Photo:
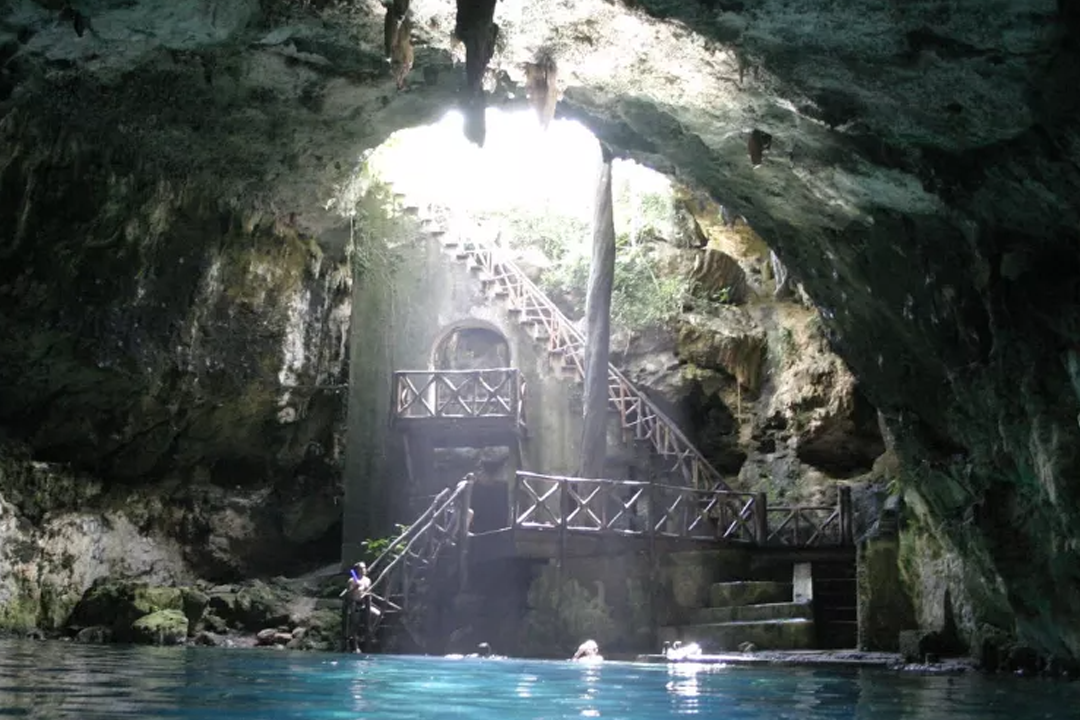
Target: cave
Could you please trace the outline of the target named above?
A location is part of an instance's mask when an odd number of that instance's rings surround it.
[[[153,531],[171,539],[138,559],[147,577],[160,575],[185,540],[214,536],[199,565],[221,578],[273,571],[249,546],[253,522],[264,546],[323,547],[340,524],[349,320],[364,316],[361,303],[400,302],[375,288],[384,257],[351,253],[349,238],[380,234],[356,208],[365,156],[401,129],[431,124],[453,107],[519,108],[527,104],[525,65],[543,44],[557,51],[561,86],[554,117],[579,122],[617,155],[668,175],[724,210],[709,219],[751,227],[782,262],[827,341],[880,417],[892,491],[905,499],[908,583],[947,583],[961,634],[974,646],[990,627],[1047,656],[1080,659],[1080,522],[1076,468],[1080,450],[1080,293],[1079,23],[1071,4],[1040,0],[1005,5],[820,3],[800,9],[778,0],[749,3],[587,2],[589,21],[541,1],[513,10],[496,6],[502,34],[483,77],[466,77],[461,49],[452,45],[453,3],[414,0],[416,60],[399,85],[383,58],[383,9],[374,3],[314,3],[271,0],[179,4],[165,13],[151,0],[85,2],[93,31],[77,32],[52,1],[17,0],[0,8],[0,433],[0,533],[24,533],[8,520],[21,507],[99,513],[130,537]],[[846,464],[808,444],[801,457],[841,476],[876,464],[865,452]],[[349,421],[383,424],[383,405],[374,405]],[[76,563],[77,582],[87,586],[104,570]],[[364,456],[353,464],[373,483],[377,458]],[[957,522],[977,508],[992,508],[987,522]],[[0,598],[24,592],[5,571]],[[673,375],[673,370],[642,365],[635,377]],[[297,472],[313,456],[332,471]],[[289,506],[261,515],[270,498],[288,498]]]

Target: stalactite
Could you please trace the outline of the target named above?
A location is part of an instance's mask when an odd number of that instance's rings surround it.
[[[454,37],[466,46],[466,91],[462,108],[465,118],[465,135],[472,142],[483,147],[486,134],[485,112],[486,104],[482,83],[487,67],[493,55],[499,31],[498,25],[494,21],[496,0],[457,0],[457,10]]]

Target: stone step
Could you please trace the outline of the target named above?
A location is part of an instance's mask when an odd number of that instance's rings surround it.
[[[714,583],[710,589],[710,607],[726,607],[778,603],[792,603],[793,594],[792,583],[765,581],[740,581],[736,582]]]
[[[736,622],[688,625],[676,627],[662,627],[659,634],[661,642],[679,640],[685,643],[698,642],[705,653],[711,653],[738,650],[741,643],[752,642],[758,650],[791,650],[814,649],[816,642],[815,626],[813,620],[797,619],[756,622]]]
[[[772,603],[738,606],[704,608],[692,611],[689,615],[688,622],[693,625],[738,622],[754,622],[791,619],[813,620],[813,606],[809,603],[789,603]]]

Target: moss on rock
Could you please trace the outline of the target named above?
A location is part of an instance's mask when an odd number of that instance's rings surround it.
[[[131,637],[134,642],[143,644],[160,645],[174,645],[181,644],[185,641],[188,634],[188,619],[182,611],[173,609],[166,609],[157,611],[144,616],[135,621],[131,628]]]
[[[183,593],[180,588],[153,586],[143,583],[106,579],[94,583],[87,591],[72,612],[69,624],[78,627],[103,626],[110,628],[115,639],[122,642],[132,640],[133,624],[142,617],[164,611],[175,611],[185,618],[185,633],[187,620],[183,612]]]

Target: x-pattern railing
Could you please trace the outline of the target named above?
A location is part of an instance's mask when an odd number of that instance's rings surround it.
[[[468,370],[398,371],[394,373],[394,410],[396,418],[448,418],[510,417],[523,421],[521,398],[523,388],[519,371],[514,368],[495,368],[494,369]]]
[[[801,507],[769,508],[764,494],[740,493],[718,489],[708,490],[636,481],[573,478],[518,472],[514,478],[510,496],[510,527],[517,528],[713,540],[759,544],[804,546],[849,544],[850,517],[848,497],[844,492],[837,507]],[[829,514],[823,518],[817,517],[827,510]]]
[[[842,542],[843,532],[841,508],[828,506],[803,506],[799,507],[772,507],[768,509],[769,529],[769,544],[793,546],[808,546],[838,544]]]
[[[547,337],[548,351],[562,356],[581,380],[584,376],[584,336],[506,254],[498,249],[467,241],[461,251],[471,265],[485,273],[484,282],[494,287],[496,294],[506,297],[511,312],[517,313],[520,320],[539,324]],[[609,404],[618,412],[624,433],[635,440],[648,442],[659,456],[670,461],[669,471],[678,474],[686,484],[693,488],[731,490],[718,472],[664,413],[613,366],[608,367]]]

